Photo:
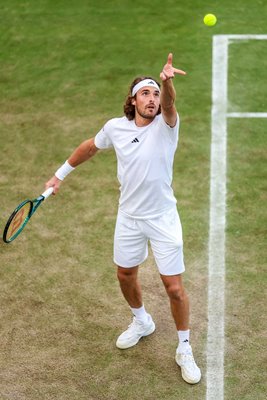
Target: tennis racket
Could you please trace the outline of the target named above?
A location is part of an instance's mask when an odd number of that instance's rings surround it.
[[[26,200],[19,204],[10,216],[8,220],[4,229],[3,236],[3,240],[5,243],[9,243],[13,241],[22,231],[25,227],[28,222],[37,209],[45,199],[49,197],[53,193],[53,189],[54,188],[50,187],[43,193],[40,196],[33,200]]]

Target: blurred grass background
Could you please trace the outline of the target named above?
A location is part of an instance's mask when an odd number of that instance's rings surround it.
[[[101,153],[69,176],[58,196],[49,199],[34,217],[22,236],[10,245],[0,244],[1,268],[1,355],[0,399],[118,400],[123,399],[205,399],[205,379],[207,312],[207,252],[209,213],[209,174],[212,34],[266,34],[267,5],[265,1],[182,1],[148,2],[124,0],[26,1],[0,2],[1,34],[0,73],[0,144],[2,151],[0,162],[0,222],[2,230],[11,211],[22,199],[34,197],[43,191],[44,184],[81,141],[96,134],[107,119],[122,115],[122,108],[129,85],[135,76],[143,74],[158,76],[169,52],[174,52],[174,65],[187,71],[187,77],[176,77],[177,105],[181,119],[180,142],[175,161],[173,184],[183,225],[187,271],[184,278],[191,300],[191,322],[194,353],[203,373],[203,379],[199,385],[192,387],[184,383],[174,360],[177,339],[167,300],[151,255],[140,271],[146,307],[153,315],[157,325],[156,333],[125,353],[115,348],[116,338],[130,321],[130,313],[120,293],[112,260],[112,244],[118,197],[115,155],[109,151]],[[264,331],[264,266],[266,262],[266,188],[263,183],[266,172],[266,120],[237,119],[228,122],[228,175],[225,399],[265,399],[265,389],[262,371]],[[265,85],[266,80],[267,44],[251,42],[229,45],[229,101],[230,111],[267,112]],[[218,22],[214,28],[206,28],[201,20],[208,11],[217,14]]]

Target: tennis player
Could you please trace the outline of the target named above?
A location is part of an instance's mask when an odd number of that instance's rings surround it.
[[[114,261],[117,266],[117,274],[122,292],[132,311],[133,317],[132,323],[117,339],[116,346],[120,349],[127,349],[137,344],[141,338],[153,334],[155,325],[151,316],[145,309],[138,274],[139,265],[144,262],[148,255],[148,240],[151,246],[161,279],[169,297],[172,315],[177,329],[178,341],[175,358],[176,362],[181,368],[183,380],[191,384],[199,383],[201,376],[201,372],[194,360],[189,337],[189,301],[181,279],[184,271],[182,228],[176,206],[176,200],[171,186],[174,155],[178,144],[179,118],[175,105],[176,94],[173,84],[174,75],[186,75],[184,71],[174,68],[172,64],[173,57],[170,53],[160,75],[161,85],[151,77],[138,77],[132,83],[124,107],[125,116],[109,120],[95,137],[81,143],[66,162],[56,171],[55,175],[46,184],[46,188],[53,186],[55,195],[64,179],[75,167],[96,154],[99,149],[114,148],[117,158],[117,174],[120,185],[120,198],[114,238]]]

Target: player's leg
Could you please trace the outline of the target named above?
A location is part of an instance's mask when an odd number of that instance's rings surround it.
[[[129,305],[134,316],[132,323],[128,326],[127,330],[122,333],[117,339],[116,346],[121,349],[126,349],[133,346],[137,344],[142,337],[147,336],[154,332],[155,328],[155,325],[150,314],[147,313],[143,304],[142,299],[141,287],[138,278],[138,266],[131,268],[125,268],[118,266],[117,276],[120,284],[121,290],[125,298]]]
[[[188,297],[183,286],[181,275],[169,276],[160,275],[170,300],[171,311],[176,325],[179,342],[176,352],[175,361],[181,367],[182,377],[187,383],[194,384],[199,382],[201,378],[201,372],[194,360],[192,349],[189,342],[189,302]]]
[[[165,288],[169,298],[172,315],[174,319],[177,331],[185,331],[189,329],[189,301],[188,296],[184,288],[182,280],[182,274],[170,276],[166,275],[160,275]]]
[[[116,343],[117,347],[121,349],[125,349],[136,345],[141,338],[150,334],[155,331],[155,325],[150,315],[146,312],[142,298],[141,286],[138,279],[138,266],[146,259],[148,254],[147,239],[141,230],[139,225],[134,219],[123,216],[125,215],[118,214],[114,238],[114,261],[117,265],[117,275],[122,293],[124,297],[129,305],[134,316],[132,321],[127,330],[120,335]]]
[[[119,281],[120,287],[125,299],[128,303],[131,308],[139,308],[143,306],[141,287],[140,283],[138,279],[138,266],[130,268],[126,268],[118,266],[117,271],[117,276]]]
[[[147,226],[147,233],[150,238],[152,250],[164,285],[170,301],[171,310],[177,330],[179,341],[175,357],[177,364],[181,367],[183,380],[191,384],[199,382],[201,378],[201,373],[194,360],[192,350],[189,341],[189,300],[183,285],[182,278],[182,274],[185,269],[183,257],[183,249],[182,230],[179,216],[176,209],[167,211],[163,216],[156,219],[148,221]]]
[[[147,243],[147,239],[142,232],[141,232],[137,222],[132,218],[127,217],[120,213],[118,213],[114,237],[114,261],[117,266],[117,275],[120,285],[121,290],[130,307],[135,308],[139,308],[143,305],[142,298],[141,287],[138,278],[138,266],[147,258],[148,252]]]
[[[171,311],[177,328],[177,330],[189,330],[189,300],[183,285],[182,278],[182,274],[185,270],[183,252],[183,248],[182,229],[179,217],[176,208],[173,208],[160,217],[148,221],[147,228],[147,233],[150,238],[151,246],[160,275],[170,300]]]

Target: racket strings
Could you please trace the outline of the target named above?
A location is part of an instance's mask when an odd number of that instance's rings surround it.
[[[15,211],[10,220],[6,232],[6,239],[7,241],[11,241],[23,228],[29,218],[32,208],[32,202],[28,201],[16,211]]]

